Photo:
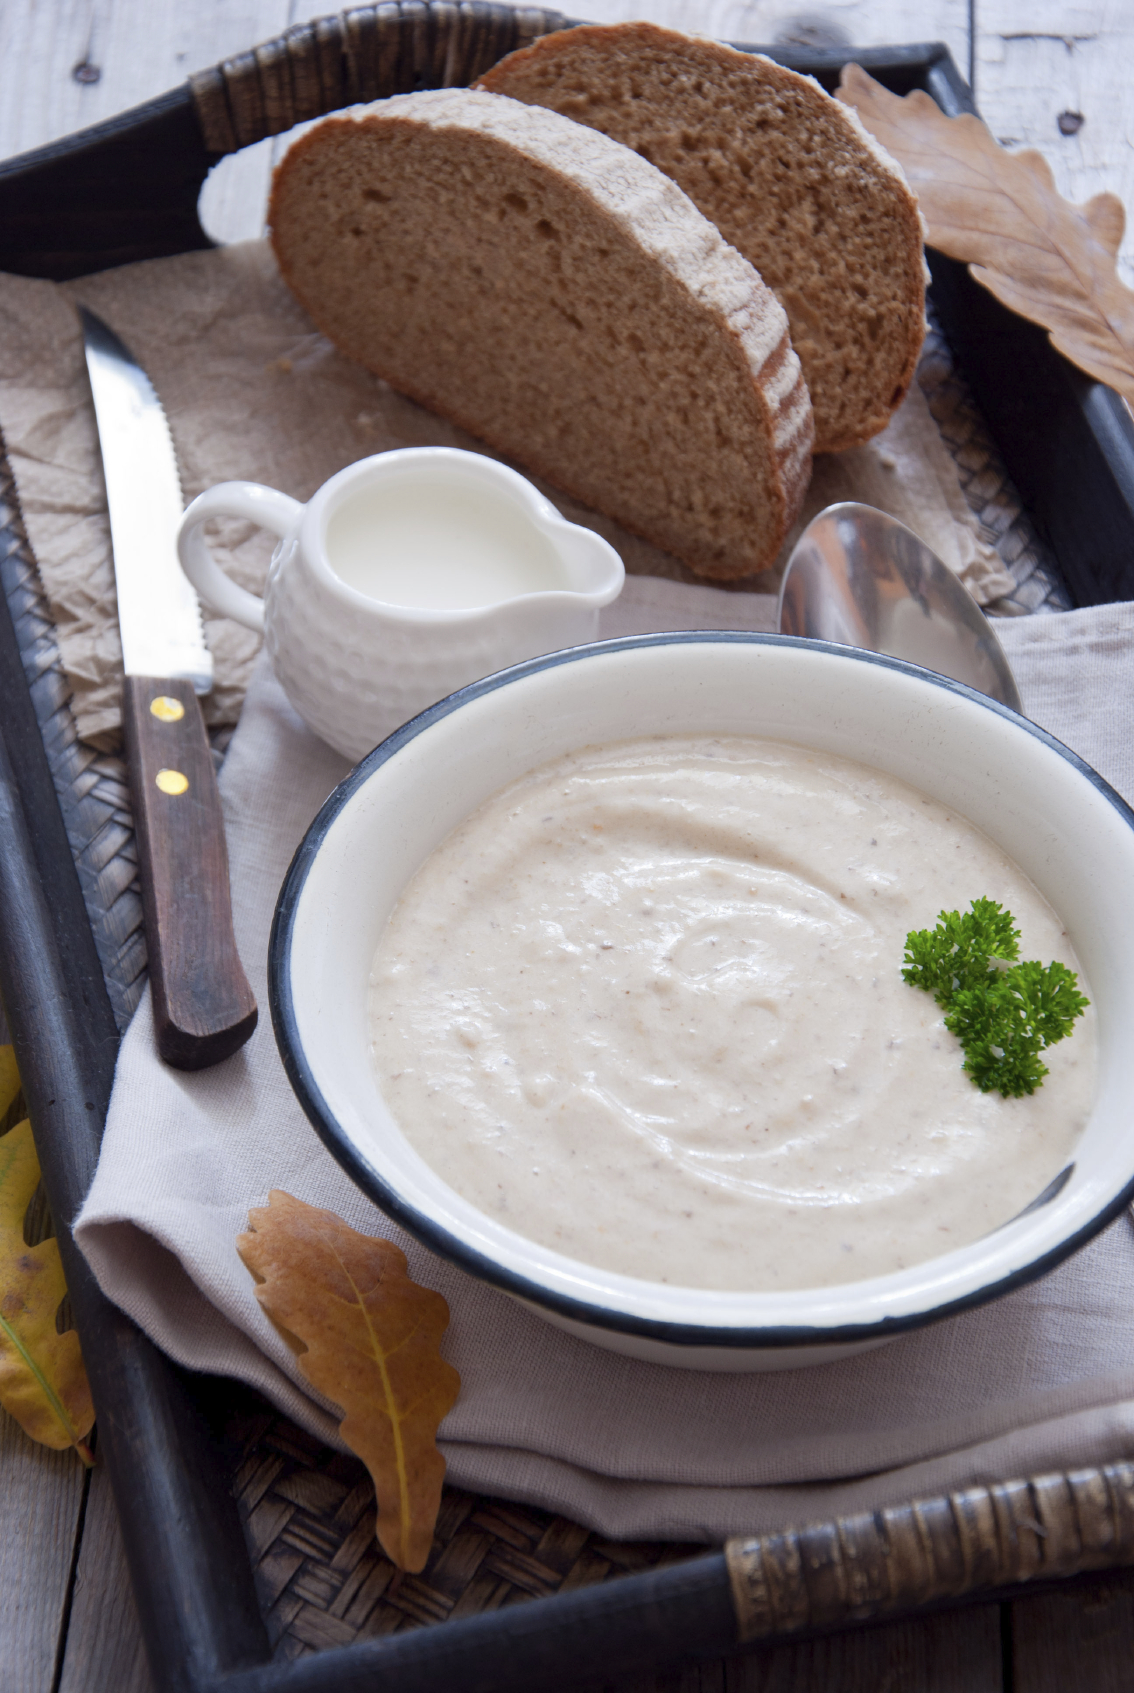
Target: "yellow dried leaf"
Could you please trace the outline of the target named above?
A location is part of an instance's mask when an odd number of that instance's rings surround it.
[[[925,91],[900,97],[893,95],[853,63],[843,71],[838,97],[857,110],[867,129],[900,162],[918,198],[932,247],[971,266],[971,274],[1009,308],[1046,328],[1059,351],[1094,378],[1115,388],[1134,404],[1134,293],[1120,281],[1115,261],[1125,228],[1125,211],[1119,198],[1107,192],[1078,207],[1059,196],[1048,163],[1035,151],[1008,153],[975,115],[948,118]]]
[[[392,1562],[411,1573],[423,1569],[431,1546],[445,1468],[435,1440],[438,1425],[454,1404],[461,1384],[457,1371],[443,1360],[438,1347],[450,1317],[445,1299],[409,1279],[405,1256],[392,1242],[358,1233],[331,1211],[312,1207],[279,1190],[271,1192],[268,1206],[250,1212],[250,1232],[237,1237],[237,1251],[257,1281],[256,1298],[299,1356],[300,1367],[311,1384],[345,1411],[339,1432],[371,1472],[378,1500],[377,1538]]]
[[[21,1086],[16,1064],[14,1050],[11,1045],[0,1046],[0,1121],[6,1115],[16,1098]]]
[[[72,1445],[87,1465],[94,1461],[84,1439],[94,1423],[94,1411],[76,1332],[56,1333],[56,1316],[66,1291],[57,1243],[53,1238],[29,1247],[23,1237],[23,1218],[41,1176],[29,1122],[25,1120],[0,1138],[0,1403],[34,1440],[58,1450]]]

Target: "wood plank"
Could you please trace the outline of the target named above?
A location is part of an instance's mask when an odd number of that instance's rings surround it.
[[[0,65],[15,68],[4,77],[4,98],[0,105],[0,157],[7,157],[102,120],[180,84],[189,74],[245,49],[288,24],[288,0],[227,0],[223,5],[202,0],[79,0],[46,6],[31,0],[6,0],[0,11]]]
[[[73,4],[44,6],[32,0],[8,0],[0,9],[0,65],[19,66],[19,76],[6,76],[0,110],[0,159],[28,150],[112,116],[181,84],[191,74],[280,33],[290,22],[334,9],[332,5],[283,0],[248,0],[220,5],[202,0],[79,0]],[[240,239],[261,234],[272,161],[270,141],[222,163],[205,185],[201,207],[207,230],[217,241]]]
[[[843,1632],[821,1640],[737,1654],[726,1659],[690,1664],[677,1669],[591,1685],[585,1693],[1003,1693],[1012,1693],[1003,1684],[1000,1606],[988,1605],[857,1631]],[[1062,1691],[1076,1684],[1067,1680]]]
[[[19,75],[5,78],[5,97],[0,106],[0,159],[99,121],[181,83],[189,74],[277,34],[290,24],[336,10],[331,0],[186,0],[78,0],[46,7],[32,0],[8,0],[0,10],[0,64],[19,67]],[[609,21],[638,17],[738,41],[817,40],[868,45],[914,39],[943,39],[964,69],[968,58],[968,0],[924,0],[912,15],[907,0],[829,0],[817,7],[793,7],[781,0],[560,0],[561,9],[573,16]]]
[[[1000,1693],[1003,1687],[1000,1606],[990,1605],[891,1624],[881,1628],[838,1634],[822,1640],[755,1653],[728,1661],[723,1693],[884,1693]]]
[[[1024,9],[1017,0],[979,0],[979,33],[976,69],[977,103],[995,135],[1006,145],[1036,147],[1050,164],[1060,193],[1078,203],[1104,190],[1115,191],[1129,208],[1134,202],[1134,87],[1128,68],[1134,55],[1134,9],[1127,0],[1034,0]],[[1128,285],[1134,285],[1134,230],[1129,229],[1120,254],[1120,272]]]
[[[189,74],[280,33],[287,26],[333,10],[328,0],[243,0],[240,5],[172,4],[170,0],[89,0],[60,9],[22,0],[0,7],[0,63],[20,63],[22,76],[0,105],[0,159],[102,120],[181,83]],[[573,16],[608,22],[645,16],[661,24],[743,41],[873,45],[916,38],[946,40],[963,70],[968,64],[968,0],[925,0],[912,25],[906,0],[830,0],[822,10],[793,13],[775,0],[561,0],[561,9]],[[219,164],[210,175],[201,197],[201,219],[208,234],[222,242],[251,238],[263,232],[271,172],[281,144],[267,140]]]
[[[868,46],[942,40],[948,45],[963,74],[967,74],[969,45],[968,0],[923,0],[915,7],[906,0],[821,0],[818,5],[792,4],[790,0],[558,0],[558,7],[573,18],[609,22],[643,19],[694,33],[711,34],[723,40],[754,44],[841,45]]]
[[[120,1532],[106,1471],[98,1466],[92,1473],[58,1693],[88,1693],[97,1688],[119,1693],[154,1693],[130,1584]],[[35,1684],[38,1693],[52,1684],[47,1680]]]
[[[84,1469],[74,1451],[51,1451],[32,1442],[8,1414],[0,1409],[0,1587],[6,1598],[0,1613],[0,1663],[3,1667],[4,1693],[44,1693],[52,1684],[84,1490]]]
[[[603,1686],[601,1693],[728,1693],[727,1673],[730,1659],[709,1662],[689,1664],[673,1670]],[[824,1689],[824,1693],[841,1693],[841,1689]],[[599,1693],[597,1688],[587,1693]]]
[[[1084,1588],[1077,1584],[1072,1591],[1017,1602],[1012,1608],[1013,1693],[1064,1693],[1077,1687],[1093,1693],[1128,1693],[1134,1685],[1134,1571],[1128,1570],[1097,1578]]]

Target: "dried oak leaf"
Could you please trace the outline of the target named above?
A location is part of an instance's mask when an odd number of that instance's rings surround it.
[[[902,98],[892,94],[852,63],[843,72],[838,97],[856,109],[867,129],[900,163],[919,200],[930,246],[970,265],[973,276],[1011,309],[1046,328],[1058,350],[1090,375],[1134,402],[1134,293],[1120,281],[1115,260],[1126,228],[1123,204],[1114,194],[1104,193],[1077,207],[1058,195],[1048,163],[1034,150],[1011,153],[1000,147],[984,124],[971,114],[948,118],[927,93],[917,90]]]
[[[58,1450],[72,1445],[88,1467],[94,1460],[84,1440],[94,1423],[94,1411],[77,1333],[72,1330],[59,1334],[55,1318],[66,1291],[57,1242],[50,1238],[28,1247],[23,1236],[24,1216],[41,1176],[29,1122],[25,1120],[0,1138],[0,1402],[33,1440]]]
[[[270,1193],[268,1206],[250,1212],[250,1232],[237,1237],[238,1254],[257,1281],[256,1298],[299,1356],[300,1369],[315,1388],[344,1409],[341,1436],[371,1472],[378,1500],[377,1538],[390,1559],[403,1570],[420,1572],[430,1551],[446,1467],[435,1442],[437,1428],[456,1400],[460,1384],[458,1372],[441,1358],[439,1344],[450,1317],[445,1299],[409,1278],[405,1256],[391,1241],[360,1234],[331,1211],[312,1207],[279,1190]]]

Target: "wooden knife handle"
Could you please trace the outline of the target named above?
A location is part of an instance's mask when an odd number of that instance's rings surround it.
[[[227,854],[218,788],[204,724],[191,682],[127,675],[124,688],[123,721],[136,828],[155,1027],[159,1054],[168,1064],[186,1070],[208,1067],[228,1057],[248,1039],[257,1023],[257,1006],[238,957],[232,922]]]

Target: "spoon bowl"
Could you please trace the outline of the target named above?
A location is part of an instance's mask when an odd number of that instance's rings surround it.
[[[1022,714],[1022,704],[1009,664],[987,618],[955,575],[908,527],[882,511],[854,501],[831,505],[814,518],[795,545],[783,578],[778,607],[778,632],[848,645],[903,659],[965,683]]]

